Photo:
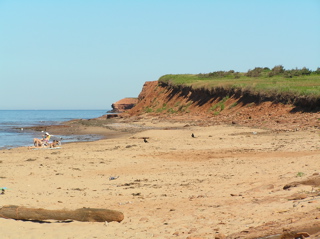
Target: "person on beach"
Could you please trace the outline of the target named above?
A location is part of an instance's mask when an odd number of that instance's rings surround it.
[[[36,147],[40,147],[49,145],[49,141],[51,136],[48,132],[45,132],[45,133],[42,138],[43,139],[40,139],[34,138],[34,146]]]
[[[45,132],[44,136],[43,134],[43,138],[42,141],[44,145],[48,145],[49,143],[49,141],[51,136],[48,132]]]

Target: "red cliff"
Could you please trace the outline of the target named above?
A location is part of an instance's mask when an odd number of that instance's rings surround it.
[[[125,98],[116,102],[111,105],[112,107],[112,112],[116,113],[120,113],[130,109],[134,107],[137,104],[138,100],[137,98]]]

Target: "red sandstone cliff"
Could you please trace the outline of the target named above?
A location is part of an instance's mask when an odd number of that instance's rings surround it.
[[[137,98],[125,98],[116,102],[111,105],[112,107],[112,112],[116,113],[120,113],[130,109],[134,107],[137,104],[138,100]]]
[[[196,89],[186,86],[170,86],[157,81],[144,82],[145,83],[135,105],[132,109],[126,111],[130,116],[142,115],[146,114],[169,118],[178,118],[195,122],[206,122],[203,124],[219,124],[223,123],[259,127],[290,130],[298,128],[320,127],[320,123],[318,119],[320,117],[320,113],[305,112],[298,109],[293,105],[280,103],[275,100],[258,95],[250,95],[245,92],[233,91],[227,91],[223,89],[212,90]]]

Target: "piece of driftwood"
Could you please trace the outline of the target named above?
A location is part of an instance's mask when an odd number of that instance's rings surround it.
[[[320,185],[320,177],[318,176],[314,177],[311,177],[302,181],[297,182],[293,182],[288,184],[283,187],[284,190],[286,190],[292,187],[296,187],[300,185],[309,185],[315,187],[319,187]]]
[[[48,210],[40,208],[30,208],[22,207],[14,205],[7,205],[0,208],[0,217],[3,218],[13,219],[20,220],[34,220],[38,221],[51,220],[49,219],[56,220],[62,220],[60,221],[69,220],[83,221],[94,222],[105,222],[105,221],[109,222],[114,221],[121,222],[124,218],[123,213],[115,210],[104,209],[86,208],[77,209],[72,211],[66,210]]]

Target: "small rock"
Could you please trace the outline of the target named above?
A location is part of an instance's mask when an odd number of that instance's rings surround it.
[[[312,201],[307,202],[309,203],[318,203],[318,201],[314,200]]]
[[[142,217],[142,219],[141,217],[139,221],[146,222],[150,221],[149,220],[148,218],[144,217]]]
[[[197,228],[193,228],[189,230],[188,234],[191,234],[197,231]]]
[[[288,196],[288,200],[300,200],[304,199],[308,197],[308,195],[304,193],[298,193],[294,194],[289,197]]]
[[[225,239],[226,237],[224,234],[220,233],[219,233],[215,235],[215,239]]]
[[[310,237],[310,234],[306,232],[298,232],[297,234],[296,232],[295,238],[301,238]]]

